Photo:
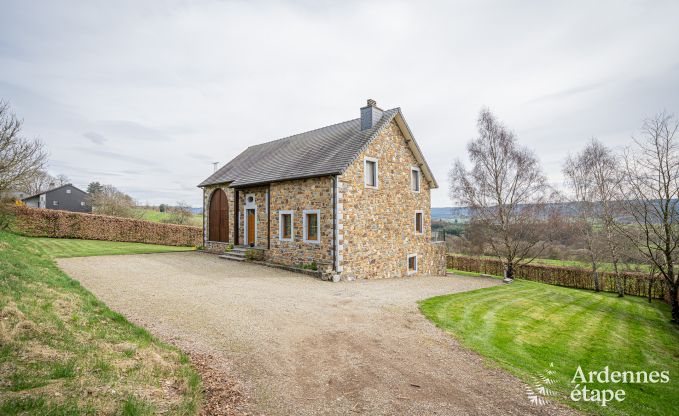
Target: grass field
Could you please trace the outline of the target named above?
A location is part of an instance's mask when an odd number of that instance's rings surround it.
[[[42,238],[26,238],[25,243],[33,252],[53,258],[68,257],[79,257],[105,255],[130,254],[142,254],[163,252],[186,251],[194,250],[194,248],[157,245],[139,243],[115,242],[92,240],[66,239]]]
[[[156,222],[162,222],[170,217],[170,214],[166,212],[161,212],[156,210],[148,209],[139,209],[138,211],[139,219]],[[188,225],[200,227],[202,226],[202,214],[193,214],[190,219]]]
[[[201,396],[200,379],[185,355],[178,350],[155,339],[145,330],[130,323],[121,315],[112,311],[79,284],[67,276],[55,264],[52,258],[86,255],[173,251],[175,247],[154,246],[144,247],[140,244],[116,243],[92,241],[36,239],[0,232],[0,415],[29,415],[147,415],[160,413],[172,415],[191,415],[196,413]]]
[[[462,344],[488,358],[490,362],[508,370],[530,385],[548,369],[555,371],[555,384],[548,387],[558,392],[558,399],[590,414],[617,415],[674,415],[679,407],[679,327],[671,324],[669,306],[661,302],[648,303],[646,299],[629,296],[619,300],[615,294],[597,293],[518,280],[514,283],[470,292],[431,298],[420,303],[421,311],[438,326],[460,340]],[[653,371],[670,371],[670,382],[657,384],[588,384],[588,388],[603,389],[625,389],[627,398],[622,402],[609,403],[605,408],[593,403],[573,402],[568,397],[574,385],[570,383],[579,364],[585,372],[603,370],[606,365],[612,370]]]

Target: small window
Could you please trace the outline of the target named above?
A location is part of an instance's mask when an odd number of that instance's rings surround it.
[[[411,169],[411,190],[415,192],[420,192],[420,169],[415,167],[414,167],[412,168]]]
[[[279,211],[279,239],[285,241],[293,241],[293,216],[292,211]]]
[[[82,202],[81,200],[80,205],[84,207],[85,206],[85,202],[83,200]]]
[[[320,210],[304,210],[304,219],[303,223],[304,233],[304,242],[318,243],[320,242],[319,229],[319,224]]]
[[[411,254],[407,256],[407,266],[408,274],[413,274],[417,272],[418,270],[418,259],[416,254]]]
[[[66,189],[66,194],[71,194],[71,189]]]
[[[54,200],[52,204],[54,205],[52,206],[58,206],[58,201],[56,200]]]
[[[378,166],[377,159],[371,158],[365,158],[364,163],[365,186],[368,187],[377,188],[378,184]]]
[[[415,231],[418,235],[423,233],[423,212],[421,211],[416,211],[415,216]]]

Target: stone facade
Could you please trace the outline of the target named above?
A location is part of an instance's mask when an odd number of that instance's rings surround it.
[[[339,178],[341,186],[342,227],[340,244],[341,254],[341,276],[370,279],[408,276],[407,255],[416,254],[418,258],[418,269],[416,274],[440,274],[440,267],[434,267],[439,261],[428,257],[435,253],[431,241],[430,189],[427,181],[421,178],[419,193],[411,189],[411,167],[418,167],[418,163],[397,123],[393,121],[385,127]],[[374,158],[377,162],[377,188],[364,186],[365,158]],[[421,210],[423,219],[422,234],[415,231],[415,214]],[[441,255],[440,262],[445,266],[445,256]]]
[[[256,246],[265,249],[265,260],[291,266],[316,263],[325,276],[332,274],[345,279],[367,279],[397,277],[420,274],[445,274],[445,246],[431,242],[430,187],[422,174],[419,192],[413,191],[411,185],[411,168],[418,168],[418,163],[397,123],[392,120],[341,175],[275,182],[268,185],[238,190],[238,244],[243,245],[246,241],[246,209],[256,209]],[[208,240],[209,220],[209,204],[212,193],[218,186],[204,187],[204,232],[205,248],[211,251],[224,251],[233,241],[235,198],[236,191],[225,184],[220,186],[226,192],[228,203],[229,241],[225,243],[213,242]],[[319,242],[304,242],[304,213],[307,209],[319,213]],[[365,158],[374,158],[377,162],[377,187],[373,188],[364,186]],[[279,237],[281,211],[291,211],[293,220],[292,237],[288,242]],[[417,271],[412,273],[408,269],[408,255],[417,255]],[[422,213],[422,233],[417,232],[415,225],[416,212]]]
[[[207,186],[203,188],[203,244],[206,250],[212,252],[224,252],[229,244],[233,243],[234,217],[233,219],[234,199],[234,189],[225,185],[219,185]],[[220,188],[226,193],[228,202],[228,219],[229,241],[225,242],[209,241],[209,212],[210,200],[214,191],[219,188]]]
[[[325,175],[325,177],[288,181],[271,184],[271,244],[268,257],[271,261],[289,265],[316,263],[321,271],[332,267],[333,259],[333,178]],[[319,216],[319,243],[314,243],[305,242],[303,234],[303,218],[305,210],[318,210]],[[293,225],[292,241],[281,240],[279,236],[280,224],[280,211],[292,211]]]

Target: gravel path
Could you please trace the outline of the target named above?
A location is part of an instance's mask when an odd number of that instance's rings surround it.
[[[485,366],[479,356],[460,347],[456,341],[435,327],[418,312],[416,301],[441,294],[465,291],[498,284],[498,280],[463,277],[433,277],[330,283],[302,275],[257,265],[231,262],[198,252],[59,259],[59,265],[112,308],[150,329],[153,333],[184,348],[217,357],[222,368],[243,382],[240,388],[246,398],[244,408],[248,413],[279,415],[411,414],[490,415],[570,414],[570,410],[553,406],[533,407],[526,397],[523,384],[503,371]]]

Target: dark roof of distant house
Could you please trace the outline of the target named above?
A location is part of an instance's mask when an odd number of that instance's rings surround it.
[[[287,180],[342,174],[382,129],[395,119],[402,130],[422,169],[424,175],[433,187],[438,187],[401,113],[400,107],[384,111],[381,119],[372,127],[361,131],[361,118],[355,119],[284,138],[248,147],[248,148],[198,185],[200,187],[217,184],[226,183],[233,187],[241,187],[258,185]]]
[[[81,192],[85,194],[87,194],[88,193],[76,187],[72,184],[71,183],[67,183],[56,187],[45,190],[27,197],[23,198],[22,201],[36,197],[40,195],[44,194],[69,186],[76,190]]]

